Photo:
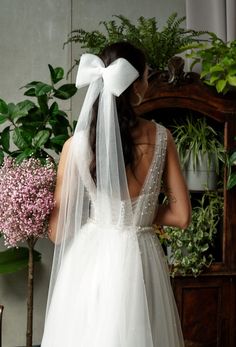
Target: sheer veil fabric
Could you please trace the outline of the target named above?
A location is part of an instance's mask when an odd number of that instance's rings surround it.
[[[74,135],[71,142],[63,182],[57,235],[50,284],[42,347],[184,347],[178,316],[170,286],[163,252],[152,233],[152,220],[156,209],[160,183],[160,178],[157,183],[153,178],[153,170],[158,170],[160,177],[163,170],[166,140],[166,133],[164,127],[157,127],[157,136],[156,151],[152,166],[139,197],[134,200],[130,199],[127,181],[115,100],[126,89],[138,78],[138,71],[126,60],[121,57],[107,67],[99,57],[91,54],[84,54],[81,58],[76,83],[78,88],[89,85]],[[89,137],[93,103],[99,98],[96,137],[96,186],[91,176],[89,167],[92,159]],[[149,271],[144,272],[145,266],[150,267]]]

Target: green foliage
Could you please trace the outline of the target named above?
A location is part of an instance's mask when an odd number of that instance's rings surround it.
[[[105,33],[96,30],[89,32],[82,29],[74,30],[66,43],[71,42],[80,43],[82,48],[89,53],[98,54],[108,45],[120,41],[128,41],[140,48],[145,52],[149,66],[154,69],[164,70],[166,68],[168,61],[171,57],[188,49],[199,45],[200,40],[199,36],[207,32],[202,31],[188,30],[180,26],[185,21],[185,17],[178,18],[177,13],[173,13],[168,19],[162,30],[159,29],[156,17],[150,18],[139,17],[135,26],[128,18],[122,15],[113,15],[117,20],[104,21],[98,23],[103,26]]]
[[[166,242],[167,245],[171,246],[171,275],[173,276],[177,273],[184,275],[189,274],[196,276],[198,276],[205,268],[210,266],[213,260],[213,256],[210,252],[210,248],[213,244],[214,238],[217,232],[217,226],[223,215],[223,197],[216,192],[212,192],[206,191],[198,202],[197,206],[193,207],[192,214],[192,221],[188,228],[184,230],[176,227],[166,227],[165,230],[167,235]]]
[[[219,173],[219,160],[224,163],[226,159],[225,149],[224,148],[222,139],[220,138],[220,134],[215,131],[206,121],[205,117],[194,119],[191,115],[186,117],[185,123],[179,123],[175,122],[174,130],[173,135],[175,139],[177,148],[182,166],[186,165],[191,155],[193,160],[193,167],[197,166],[200,150],[204,154],[208,154],[208,166],[210,166],[212,160],[216,166],[216,172]]]
[[[18,162],[26,158],[32,156],[39,158],[44,158],[49,155],[48,149],[59,154],[64,143],[71,135],[72,129],[66,113],[60,109],[58,104],[55,99],[67,100],[73,96],[77,90],[74,84],[64,84],[58,87],[54,86],[64,78],[64,70],[60,67],[54,68],[49,64],[51,83],[49,84],[39,81],[32,81],[22,88],[26,88],[24,95],[37,99],[36,103],[27,99],[16,104],[12,103],[7,104],[4,100],[0,99],[0,124],[6,124],[1,133],[0,138],[0,165],[2,162],[5,154],[16,157]],[[14,143],[14,149],[11,148],[11,143]]]
[[[55,99],[66,100],[70,98],[75,94],[77,90],[74,84],[63,84],[58,87],[57,84],[63,80],[64,76],[64,70],[60,67],[53,68],[50,64],[49,67],[51,83],[49,84],[39,81],[32,81],[22,88],[26,89],[24,95],[36,99],[36,102],[26,99],[16,104],[12,103],[7,103],[0,98],[0,123],[2,126],[2,130],[0,134],[0,166],[2,163],[5,155],[9,155],[16,158],[18,162],[32,156],[43,159],[50,156],[51,152],[61,153],[60,152],[64,143],[71,134],[73,129],[69,122],[67,114],[59,108],[59,105]],[[0,274],[9,273],[17,271],[27,267],[28,263],[28,248],[20,247],[0,252]],[[39,261],[41,257],[40,253],[34,250],[34,261]]]
[[[229,156],[228,165],[228,176],[227,185],[227,189],[231,189],[236,186],[236,174],[235,170],[232,173],[233,166],[235,169],[236,164],[236,151],[235,151]],[[236,136],[234,139],[236,140]]]
[[[0,274],[3,274],[16,272],[21,270],[27,268],[28,264],[29,256],[29,249],[24,247],[20,247],[18,248],[13,248],[5,250],[0,252]],[[34,257],[34,261],[36,262],[40,261],[41,257],[41,254],[35,250],[33,251]]]
[[[208,45],[202,45],[198,50],[194,50],[186,56],[193,59],[192,67],[197,63],[201,63],[201,74],[200,76],[207,85],[214,86],[218,93],[226,94],[230,89],[235,89],[236,85],[236,40],[231,41],[226,43],[218,37],[213,33],[210,34],[211,40]]]

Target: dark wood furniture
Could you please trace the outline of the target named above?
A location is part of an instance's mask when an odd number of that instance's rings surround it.
[[[236,341],[236,188],[228,191],[224,188],[224,216],[221,228],[221,248],[218,261],[213,263],[210,268],[198,277],[188,276],[176,276],[173,281],[173,288],[182,324],[186,347],[236,347]],[[171,110],[178,114],[178,110],[191,110],[202,114],[224,131],[224,139],[225,147],[229,149],[235,146],[234,136],[236,136],[236,94],[220,95],[213,89],[203,84],[196,73],[182,74],[176,78],[167,73],[154,73],[150,78],[148,91],[142,104],[138,107],[137,112],[149,118],[154,118],[158,122],[161,114],[167,110],[171,121]],[[226,172],[225,174],[225,186],[226,184]]]

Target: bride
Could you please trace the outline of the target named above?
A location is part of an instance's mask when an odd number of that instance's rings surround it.
[[[55,250],[49,292],[42,347],[184,347],[180,323],[170,283],[165,256],[154,230],[153,224],[176,226],[186,228],[190,220],[191,210],[187,188],[181,172],[175,145],[170,132],[162,125],[137,117],[133,107],[141,103],[148,86],[148,70],[143,52],[127,42],[119,42],[106,47],[100,55],[84,54],[80,60],[76,82],[77,88],[89,86],[73,137],[65,143],[60,159],[55,194],[56,205],[51,216],[49,237],[55,244]],[[158,205],[158,198],[162,181],[168,196],[168,204]]]

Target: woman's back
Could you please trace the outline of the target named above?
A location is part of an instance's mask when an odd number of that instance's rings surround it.
[[[126,169],[127,174],[127,178],[130,195],[132,199],[138,196],[143,186],[149,170],[152,163],[157,137],[157,131],[155,123],[142,119],[138,119],[138,125],[134,129],[132,133],[134,144],[135,151],[134,156],[134,162],[131,168],[130,164]]]

